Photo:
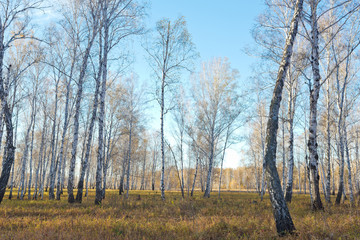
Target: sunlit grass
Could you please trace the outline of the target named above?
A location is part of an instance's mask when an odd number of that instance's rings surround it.
[[[161,201],[160,192],[144,191],[130,191],[129,199],[125,200],[117,191],[108,190],[101,206],[94,206],[94,191],[90,191],[89,197],[83,199],[83,204],[68,204],[66,192],[61,201],[37,200],[8,200],[6,195],[0,206],[0,239],[173,239],[237,239],[241,238],[260,239],[272,239],[277,238],[270,202],[267,197],[262,203],[258,194],[250,193],[223,192],[219,200],[215,192],[210,199],[202,199],[202,193],[198,192],[193,198],[182,199],[180,192],[166,192],[166,201]],[[310,210],[308,196],[295,194],[292,202],[289,206],[297,231],[297,235],[285,237],[291,239],[360,239],[360,220],[359,207],[351,207],[346,203],[339,206],[327,206],[325,211],[315,213]]]

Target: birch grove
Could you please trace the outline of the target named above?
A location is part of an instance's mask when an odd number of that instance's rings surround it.
[[[137,190],[150,191],[164,207],[174,197],[166,191],[178,191],[182,201],[195,200],[198,192],[205,202],[216,193],[218,203],[223,201],[224,191],[245,191],[254,193],[263,206],[270,200],[277,233],[283,235],[297,232],[291,214],[293,201],[303,196],[312,211],[331,209],[332,204],[355,207],[360,203],[359,112],[359,88],[360,2],[347,0],[267,0],[251,31],[253,43],[242,51],[255,58],[249,77],[243,79],[240,64],[225,56],[217,56],[206,59],[200,56],[195,45],[196,34],[185,16],[158,19],[155,26],[147,26],[148,0],[66,0],[50,6],[42,1],[0,1],[0,149],[1,153],[0,202],[9,201],[46,200],[53,203],[60,201],[85,205],[89,199],[92,204],[99,205],[115,199],[108,190],[116,190],[116,197],[129,206]],[[135,67],[138,62],[144,62],[146,76]],[[42,20],[49,13],[49,22]]]

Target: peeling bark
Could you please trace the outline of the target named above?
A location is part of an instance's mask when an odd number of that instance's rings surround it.
[[[288,115],[289,137],[289,143],[288,150],[289,148],[288,163],[288,181],[287,181],[285,197],[286,202],[291,202],[292,198],[293,188],[293,182],[294,160],[294,123],[295,111],[297,95],[297,79],[289,77],[290,86],[289,87],[289,94],[288,111]],[[300,167],[299,169],[299,176],[300,174]],[[299,186],[300,184],[300,177],[299,179]]]
[[[309,160],[310,182],[311,188],[310,190],[312,193],[313,198],[311,202],[311,206],[313,210],[319,210],[324,208],[321,201],[319,185],[319,181],[318,158],[319,158],[317,150],[318,145],[317,142],[317,104],[318,102],[321,84],[320,82],[321,78],[320,76],[319,61],[319,33],[318,29],[317,6],[317,1],[313,0],[310,2],[311,14],[311,50],[312,48],[310,62],[311,62],[313,77],[313,85],[310,89],[310,106],[309,129],[309,138],[308,142],[309,154]]]
[[[303,4],[303,0],[297,0],[291,24],[290,30],[287,37],[282,59],[279,69],[271,103],[269,112],[269,116],[267,126],[267,130],[265,158],[265,166],[269,188],[269,192],[278,234],[283,235],[287,233],[291,233],[296,229],[292,221],[283,193],[280,180],[275,162],[276,156],[278,123],[279,121],[278,117],[286,73],[289,66],[292,54],[294,42],[298,31],[298,23],[302,13]]]

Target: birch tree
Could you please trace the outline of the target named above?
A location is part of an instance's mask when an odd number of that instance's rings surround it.
[[[99,36],[99,58],[98,62],[99,66],[99,70],[96,72],[95,70],[95,89],[93,103],[89,127],[87,130],[87,136],[85,136],[84,144],[86,141],[86,146],[84,145],[83,153],[84,151],[85,153],[83,159],[81,162],[80,175],[78,185],[78,189],[76,198],[76,202],[82,203],[82,199],[84,183],[85,174],[88,167],[88,164],[90,156],[90,152],[92,144],[93,135],[93,131],[95,124],[95,120],[97,116],[99,96],[101,81],[103,61],[103,54],[102,37],[100,33]]]
[[[305,25],[305,36],[311,45],[311,51],[310,62],[312,75],[312,79],[308,78],[308,84],[310,95],[309,137],[308,141],[309,155],[310,187],[311,194],[313,197],[311,201],[312,209],[315,210],[323,209],[323,207],[320,196],[319,181],[318,159],[319,159],[318,151],[317,128],[318,122],[317,118],[318,112],[318,101],[322,84],[329,79],[336,69],[338,65],[345,61],[349,55],[342,57],[330,70],[328,75],[321,77],[320,64],[321,54],[325,48],[321,44],[328,46],[335,37],[342,31],[344,26],[355,12],[358,10],[359,6],[358,2],[346,1],[341,1],[329,6],[325,5],[321,5],[319,0],[311,0],[309,3],[309,10],[310,12],[305,19],[310,25],[310,30],[307,30]],[[321,38],[324,33],[333,27],[333,33],[328,41],[324,43]],[[328,13],[334,14],[335,18],[330,18],[327,25],[319,25],[322,19],[327,17]],[[354,44],[356,45],[351,47],[351,52],[356,48],[358,44]]]
[[[203,151],[208,152],[208,161],[209,161],[205,192],[204,193],[204,197],[210,197],[213,170],[215,163],[215,159],[217,155],[216,148],[221,136],[235,118],[233,119],[229,116],[238,116],[241,108],[239,104],[239,97],[237,79],[238,75],[238,71],[232,68],[227,59],[217,58],[208,63],[204,63],[202,67],[202,71],[199,76],[195,81],[193,85],[193,94],[195,107],[198,121],[196,125],[201,129],[206,140],[207,146]]]
[[[28,159],[29,147],[30,144],[29,139],[32,127],[34,123],[35,107],[35,96],[32,101],[31,108],[30,122],[26,132],[25,139],[25,144],[24,151],[21,162],[22,163],[21,174],[21,178],[19,186],[18,197],[21,200],[23,200],[26,190],[25,179],[26,178],[25,173]]]
[[[270,199],[271,201],[278,234],[282,235],[293,232],[295,228],[286,203],[284,197],[280,181],[275,162],[276,156],[277,141],[276,139],[278,127],[278,117],[282,95],[283,88],[293,49],[295,38],[298,31],[298,27],[302,12],[303,6],[303,0],[297,0],[296,3],[291,23],[289,32],[286,39],[286,43],[283,52],[282,60],[280,64],[275,86],[270,106],[269,115],[267,126],[265,158],[265,165],[269,187]]]
[[[53,70],[53,79],[55,84],[55,88],[54,97],[55,98],[54,103],[54,113],[52,118],[53,122],[52,128],[51,149],[51,157],[50,168],[49,177],[50,181],[49,196],[49,200],[54,200],[55,198],[54,190],[55,186],[55,182],[56,170],[55,171],[56,165],[56,157],[57,153],[56,136],[56,127],[58,122],[57,118],[58,112],[59,86],[59,85],[61,78],[61,73],[59,73],[54,67]]]
[[[18,41],[14,42],[13,47],[9,49],[8,53],[7,62],[9,66],[7,69],[7,75],[5,79],[4,86],[8,96],[8,102],[11,114],[16,108],[16,122],[14,140],[14,146],[16,146],[18,124],[20,105],[20,100],[25,98],[31,100],[28,102],[33,103],[34,97],[34,91],[36,84],[34,86],[32,81],[27,81],[27,79],[34,79],[32,75],[28,75],[29,69],[31,69],[34,63],[38,61],[39,52],[39,47],[37,43],[31,39],[27,41]],[[13,162],[12,169],[11,185],[13,185],[15,162]],[[4,149],[3,159],[5,159],[7,154],[7,148]],[[22,190],[26,191],[26,186],[22,184]],[[33,105],[30,104],[29,108],[33,109]],[[19,88],[23,90],[25,91],[19,91]],[[12,194],[12,188],[11,190],[11,196]],[[38,76],[34,77],[37,78]]]
[[[124,86],[126,90],[124,98],[126,108],[125,115],[125,119],[127,127],[128,133],[128,138],[127,161],[127,165],[126,176],[127,176],[126,183],[127,189],[126,196],[127,199],[129,195],[130,177],[130,172],[132,160],[132,151],[133,153],[132,145],[132,141],[136,132],[139,132],[139,127],[141,127],[140,116],[141,108],[143,104],[141,99],[142,93],[140,88],[140,90],[136,88],[137,82],[136,77],[132,74],[126,81]]]
[[[45,142],[45,137],[47,130],[47,114],[44,114],[43,119],[43,121],[41,133],[41,139],[39,153],[38,159],[38,163],[35,176],[35,187],[33,197],[33,199],[37,200],[38,196],[38,188],[41,177],[41,168],[43,167],[43,163],[45,160],[43,155]]]
[[[184,178],[184,146],[187,121],[186,121],[188,113],[187,106],[186,98],[184,97],[185,93],[184,89],[182,88],[181,88],[178,95],[175,97],[176,99],[175,107],[173,113],[173,117],[176,124],[175,136],[176,142],[176,149],[179,154],[180,169],[178,173],[180,177],[180,186],[182,197],[182,198],[186,197],[184,195],[184,183],[185,185]],[[174,156],[174,160],[177,161],[176,156]]]
[[[318,0],[311,0],[310,3],[311,15],[310,19],[311,23],[311,65],[312,69],[313,79],[312,88],[309,84],[310,90],[310,105],[309,128],[309,138],[308,142],[309,154],[309,165],[311,190],[313,193],[312,208],[315,210],[324,208],[323,207],[320,196],[319,183],[318,163],[317,140],[317,104],[319,97],[321,83],[321,79],[319,65],[319,38],[318,21],[317,12]]]
[[[15,153],[15,147],[13,144],[13,131],[12,112],[8,100],[8,90],[5,85],[5,75],[3,71],[5,67],[4,61],[7,55],[6,53],[14,42],[16,42],[26,38],[30,38],[34,35],[28,30],[30,21],[29,15],[32,10],[37,9],[41,6],[41,1],[30,2],[19,0],[17,1],[10,1],[2,2],[1,5],[2,10],[0,16],[0,95],[1,105],[5,123],[7,136],[5,145],[6,151],[6,155],[3,160],[1,176],[0,177],[0,202],[2,201],[10,175],[11,168],[13,164]],[[24,20],[17,24],[20,19]]]
[[[173,104],[170,102],[166,103],[165,101],[171,91],[179,77],[180,71],[184,69],[189,70],[189,67],[192,61],[195,57],[195,48],[190,35],[187,29],[185,18],[181,17],[173,21],[167,19],[163,19],[157,22],[156,27],[156,35],[151,44],[145,47],[145,49],[149,55],[149,62],[155,74],[157,80],[156,99],[160,107],[160,127],[161,149],[161,178],[160,183],[161,187],[161,196],[162,200],[165,200],[165,185],[164,181],[165,173],[165,150],[164,127],[164,118],[168,111],[172,108]]]
[[[266,8],[265,13],[260,15],[255,26],[253,33],[253,37],[257,44],[261,46],[262,51],[258,53],[269,67],[263,70],[271,79],[276,77],[277,66],[281,64],[282,56],[286,38],[288,36],[293,15],[293,10],[295,7],[295,1],[282,0],[270,0],[265,2]],[[285,118],[285,103],[282,107],[282,134],[282,155],[283,159],[282,176],[283,191],[284,193],[286,188],[287,201],[291,201],[292,192],[293,158],[293,119],[295,111],[294,104],[296,101],[296,95],[293,91],[297,80],[294,75],[299,75],[297,68],[302,68],[304,65],[299,65],[297,61],[292,60],[291,64],[295,64],[294,68],[289,67],[289,68],[286,74],[285,83],[289,93],[288,116]],[[261,201],[266,190],[265,175],[264,144],[266,138],[262,136],[263,168],[261,186]],[[285,127],[288,122],[289,130],[288,154],[286,154],[285,131]],[[294,53],[298,52],[298,45],[295,41],[294,46]],[[288,163],[287,174],[286,172],[286,155],[288,155]],[[256,91],[258,92],[263,86],[255,86],[257,87]],[[260,124],[261,129],[265,129],[264,125]],[[258,73],[256,78],[260,78]],[[286,178],[291,181],[286,182]]]
[[[299,90],[299,83],[300,71],[291,72],[289,67],[287,82],[288,92],[288,110],[287,117],[289,137],[289,143],[288,150],[289,148],[288,161],[288,166],[287,181],[285,195],[285,200],[290,203],[292,199],[293,182],[294,160],[294,122],[297,98]],[[301,60],[298,59],[295,64],[302,66],[305,66],[305,64],[301,64]]]
[[[32,104],[33,112],[31,117],[33,120],[32,130],[31,133],[30,154],[30,159],[29,163],[30,167],[29,171],[30,171],[28,183],[28,200],[31,200],[31,194],[33,167],[33,155],[34,139],[35,129],[36,119],[38,108],[38,91],[41,79],[41,66],[37,65],[39,66],[35,66],[35,72],[32,77],[34,81],[32,89]]]

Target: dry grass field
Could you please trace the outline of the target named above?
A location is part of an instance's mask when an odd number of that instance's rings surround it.
[[[129,199],[125,200],[115,191],[109,190],[101,206],[93,205],[95,192],[91,191],[89,197],[84,199],[83,204],[67,204],[67,196],[63,195],[61,201],[54,201],[44,200],[32,201],[8,200],[6,195],[0,206],[0,239],[142,239],[276,239],[277,235],[268,197],[262,202],[257,194],[251,193],[223,192],[221,199],[217,199],[217,194],[213,193],[211,199],[203,199],[199,191],[194,198],[182,200],[180,192],[166,192],[166,202],[161,201],[159,192],[143,191],[131,191]],[[292,202],[289,206],[297,231],[296,235],[287,236],[282,239],[360,239],[360,207],[351,208],[346,202],[340,206],[327,206],[325,211],[315,213],[310,211],[308,196],[295,194]]]

